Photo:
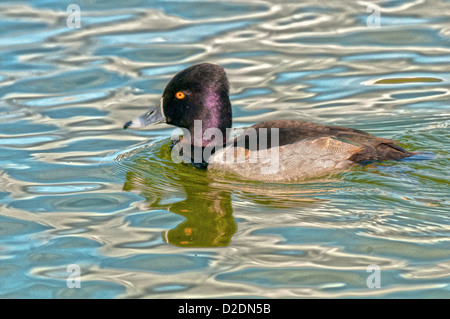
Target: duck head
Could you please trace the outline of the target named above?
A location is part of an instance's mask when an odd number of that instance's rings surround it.
[[[190,133],[193,145],[202,146],[208,145],[212,140],[207,138],[202,138],[201,142],[197,140],[194,143],[194,136],[198,136],[199,132],[194,133],[194,126],[198,129],[194,122],[200,120],[201,126],[201,136],[204,136],[204,132],[210,128],[219,129],[222,133],[223,139],[222,144],[226,143],[227,135],[227,128],[231,128],[232,120],[232,109],[229,97],[229,83],[225,72],[223,68],[217,65],[208,63],[202,63],[190,67],[176,74],[166,86],[160,101],[160,105],[153,108],[144,114],[124,124],[124,128],[139,128],[154,124],[163,122],[187,129]]]

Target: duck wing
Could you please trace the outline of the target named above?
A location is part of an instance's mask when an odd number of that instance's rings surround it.
[[[267,142],[268,148],[272,147],[271,143],[271,128],[278,128],[279,140],[278,146],[283,146],[296,143],[305,140],[314,140],[322,138],[329,138],[344,143],[340,146],[344,149],[348,149],[346,144],[350,144],[357,147],[348,159],[354,163],[367,162],[373,162],[387,160],[396,160],[416,154],[408,151],[397,145],[395,141],[388,139],[377,137],[364,131],[345,127],[329,126],[317,123],[293,120],[276,120],[274,121],[266,121],[249,127],[256,130],[258,138],[263,128],[267,129]],[[246,148],[250,150],[252,145],[248,142],[248,137],[245,133],[235,139],[237,144],[241,138],[246,138]],[[330,143],[326,145],[338,146],[339,143]],[[259,142],[257,146],[259,149]]]

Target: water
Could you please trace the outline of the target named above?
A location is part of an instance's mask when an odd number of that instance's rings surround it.
[[[0,9],[0,298],[140,298],[245,297],[291,298],[311,297],[450,298],[449,120],[450,5],[449,1],[380,1],[380,27],[365,3],[350,1],[203,2],[191,1],[79,1],[81,12],[80,28],[68,28],[66,9],[71,1],[44,0],[28,2],[2,1]],[[382,137],[393,138],[410,150],[425,152],[420,158],[368,165],[325,178],[291,184],[266,184],[212,176],[193,167],[171,163],[169,138],[173,128],[164,124],[140,131],[122,130],[123,123],[157,103],[168,80],[179,70],[201,61],[222,64],[230,78],[235,128],[261,121],[286,118],[359,128]],[[368,288],[368,265],[378,265],[380,272],[379,288]],[[72,263],[79,267],[81,288],[68,288],[75,274],[67,269]]]

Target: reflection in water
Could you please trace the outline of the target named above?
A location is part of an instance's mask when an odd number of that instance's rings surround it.
[[[232,210],[230,193],[226,192],[209,192],[206,186],[204,192],[190,191],[186,187],[187,199],[171,206],[169,210],[180,215],[184,216],[187,220],[174,229],[168,231],[165,235],[165,240],[170,243],[179,246],[202,247],[208,247],[227,246],[236,230],[236,224],[232,214]]]
[[[130,170],[126,174],[126,181],[123,187],[124,190],[137,192],[145,196],[149,209],[157,209],[163,207],[176,214],[183,216],[186,220],[174,228],[165,232],[162,237],[167,243],[182,247],[214,247],[227,246],[236,230],[236,223],[232,215],[232,209],[230,191],[222,190],[211,187],[205,173],[205,178],[200,181],[193,181],[191,176],[184,174],[177,174],[178,171],[171,166],[158,166],[162,171],[152,171],[166,176],[172,175],[171,179],[176,180],[177,184],[183,188],[187,198],[168,205],[161,204],[162,200],[166,197],[163,189],[155,183],[154,176],[148,176],[139,172],[140,168],[146,169],[155,166],[155,162],[148,161],[140,157],[132,159],[129,165]],[[161,147],[162,153],[167,150],[167,144]],[[196,169],[190,166],[191,171]]]

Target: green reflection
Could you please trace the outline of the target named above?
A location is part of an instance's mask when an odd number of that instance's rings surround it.
[[[175,228],[166,232],[164,240],[177,246],[188,247],[218,247],[227,246],[236,230],[236,224],[232,214],[232,209],[230,193],[226,192],[213,191],[205,187],[203,191],[190,191],[188,187],[186,189],[187,196],[186,200],[173,204],[169,210],[174,213],[184,216],[186,220]]]
[[[174,228],[166,231],[162,235],[165,242],[181,247],[221,247],[229,245],[231,238],[236,231],[236,223],[232,214],[232,209],[230,191],[211,187],[212,180],[208,178],[206,170],[195,168],[188,164],[177,164],[172,162],[170,155],[170,143],[158,143],[143,152],[139,152],[127,158],[123,163],[128,167],[123,190],[137,192],[145,197],[148,209],[166,209],[176,214],[183,216],[186,220]]]
[[[416,77],[414,78],[393,78],[377,80],[374,84],[396,84],[413,83],[432,82],[442,82],[442,80],[437,78],[425,77]]]

